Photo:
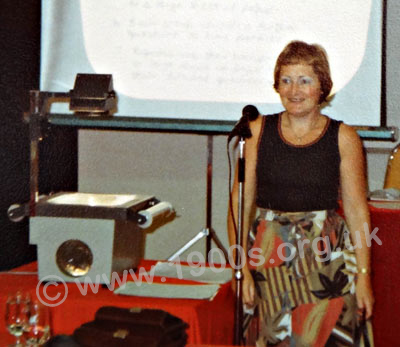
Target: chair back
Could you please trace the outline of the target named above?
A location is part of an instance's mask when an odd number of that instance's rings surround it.
[[[384,184],[384,189],[389,188],[395,188],[400,189],[400,144],[398,144],[391,152],[390,157],[389,157],[387,166],[385,179]]]

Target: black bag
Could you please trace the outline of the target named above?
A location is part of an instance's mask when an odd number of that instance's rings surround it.
[[[188,324],[176,317],[162,310],[144,309],[139,308],[127,309],[109,306],[106,306],[99,309],[95,315],[95,320],[84,324],[75,330],[74,334],[74,338],[82,347],[108,347],[113,346],[117,347],[134,346],[157,347],[182,347],[186,345],[187,339],[186,329],[188,328]]]

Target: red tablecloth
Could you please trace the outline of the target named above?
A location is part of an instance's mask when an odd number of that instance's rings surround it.
[[[146,298],[140,297],[117,295],[104,286],[99,288],[98,292],[94,293],[89,289],[87,295],[82,295],[79,289],[75,283],[67,283],[68,293],[65,301],[59,306],[51,307],[52,327],[53,334],[70,334],[83,323],[93,320],[96,310],[102,306],[111,305],[127,308],[136,307],[162,309],[180,318],[189,324],[188,335],[188,343],[195,345],[200,344],[227,345],[233,343],[234,308],[234,297],[229,283],[222,286],[213,300],[173,299]],[[36,290],[38,279],[36,274],[0,274],[0,323],[1,329],[0,342],[12,342],[5,329],[4,313],[5,303],[7,294],[19,290],[30,293],[33,297],[36,296]],[[64,295],[65,287],[61,283],[57,286],[47,286],[47,296],[55,298],[59,293],[61,299]],[[33,263],[18,268],[17,272],[28,271],[36,271],[37,264]],[[168,279],[167,282],[192,284],[196,282]],[[143,261],[147,268],[151,262]],[[40,288],[43,289],[43,283]]]
[[[228,345],[233,343],[234,297],[229,284],[223,286],[213,301],[199,300],[161,299],[118,296],[114,294],[106,288],[101,288],[97,294],[89,292],[86,296],[82,296],[75,284],[68,284],[68,297],[62,305],[51,308],[53,333],[58,334],[70,334],[77,326],[94,318],[94,314],[99,307],[106,305],[113,305],[123,307],[139,306],[145,308],[156,308],[165,310],[181,318],[190,325],[189,331],[189,345]],[[372,228],[379,228],[377,235],[382,242],[382,246],[372,241],[372,258],[373,286],[376,299],[373,320],[375,343],[376,347],[397,346],[400,333],[400,250],[400,202],[397,207],[383,202],[370,207],[371,214]],[[0,274],[0,341],[12,341],[6,332],[4,320],[4,310],[6,295],[17,290],[30,291],[34,296],[38,280],[36,275],[20,275]],[[36,264],[29,264],[18,269],[20,271],[36,271]],[[49,287],[48,294],[52,296],[63,292],[59,287]]]
[[[382,242],[382,246],[372,240],[372,256],[373,286],[375,297],[375,302],[373,320],[373,327],[376,347],[397,346],[400,333],[400,252],[399,248],[400,244],[400,203],[396,204],[383,202],[381,203],[374,203],[375,206],[370,206],[372,229],[379,228],[379,230],[376,234]]]

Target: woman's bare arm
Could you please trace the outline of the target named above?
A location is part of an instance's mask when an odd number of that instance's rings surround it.
[[[367,236],[363,230],[371,231],[369,211],[366,197],[367,195],[367,188],[365,172],[365,163],[361,141],[356,132],[352,127],[342,124],[339,131],[339,147],[341,158],[340,172],[341,178],[341,188],[343,207],[346,219],[350,232],[354,244],[358,239],[361,247],[355,249],[359,272],[362,268],[364,273],[358,273],[356,288],[357,301],[359,309],[365,310],[366,319],[372,315],[373,303],[374,301],[372,291],[370,273],[370,248],[367,243]]]

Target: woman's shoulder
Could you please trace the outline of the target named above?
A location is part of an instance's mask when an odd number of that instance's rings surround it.
[[[262,126],[263,128],[270,127],[268,128],[274,127],[278,124],[279,120],[280,113],[276,113],[272,114],[263,115],[260,117],[260,126]]]
[[[249,142],[253,142],[256,144],[258,144],[260,137],[265,131],[265,127],[270,127],[272,123],[271,122],[277,121],[279,114],[272,114],[270,115],[261,115],[255,120],[250,122],[250,128],[252,135],[251,141]]]
[[[276,113],[272,114],[262,115],[262,118],[266,119],[264,120],[270,122],[276,121],[278,120],[281,113]]]
[[[338,124],[339,130],[339,137],[343,139],[344,140],[348,140],[352,141],[359,138],[358,134],[356,130],[353,126],[349,125],[346,123],[345,122],[331,119],[331,121],[335,122]]]
[[[339,138],[339,146],[341,153],[352,152],[358,151],[362,147],[362,143],[360,138],[355,128],[343,122],[340,123],[338,138]]]
[[[326,117],[328,121],[331,128],[337,128],[338,133],[338,137],[343,141],[341,142],[346,142],[348,141],[353,142],[358,139],[359,139],[359,137],[355,129],[350,125],[341,120],[334,119],[329,116],[324,114],[324,117]]]
[[[338,130],[344,122],[342,120],[338,120],[331,117],[325,114],[321,114],[327,119],[328,124],[332,127],[336,127]]]
[[[343,136],[347,137],[348,136],[352,136],[352,132],[356,134],[351,126],[347,125],[344,121],[335,119],[325,114],[322,115],[327,119],[326,127],[327,125],[327,132],[333,135],[338,137]]]

